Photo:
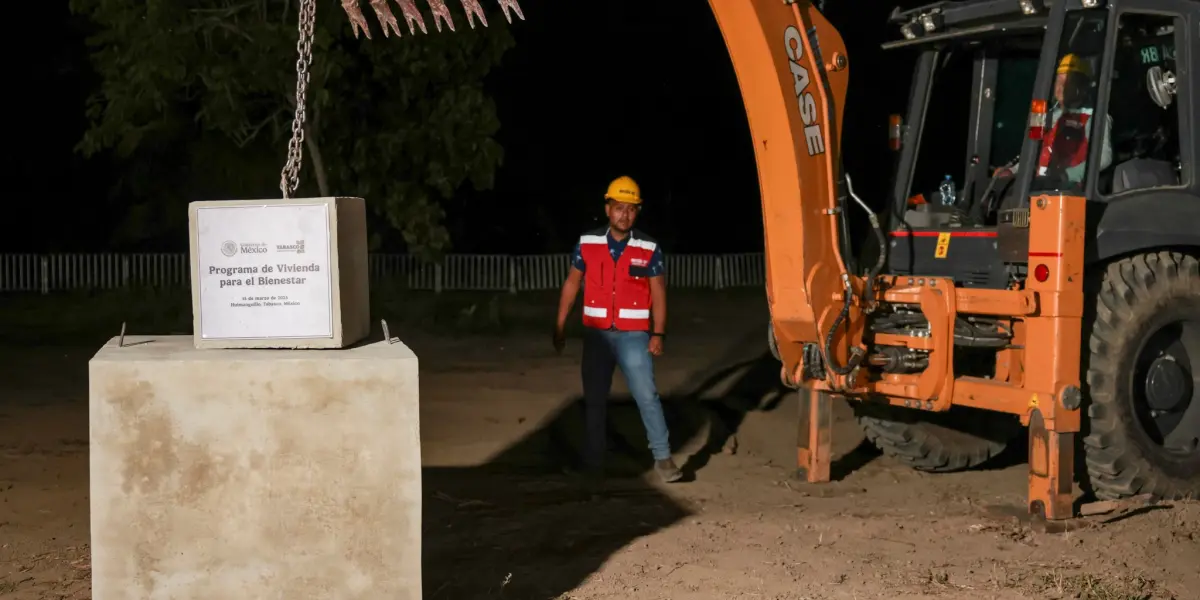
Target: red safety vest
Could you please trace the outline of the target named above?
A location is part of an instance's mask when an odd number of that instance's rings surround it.
[[[1088,127],[1091,114],[1091,109],[1067,111],[1060,115],[1044,138],[1038,164],[1040,175],[1044,175],[1052,159],[1056,159],[1063,169],[1076,167],[1087,161],[1089,132]]]
[[[581,254],[586,265],[584,286],[583,324],[588,327],[605,330],[614,328],[625,331],[648,331],[650,327],[650,313],[651,299],[649,277],[649,265],[657,245],[654,241],[636,231],[631,232],[628,242],[618,261],[614,262],[608,247],[607,228],[582,235],[579,241]]]

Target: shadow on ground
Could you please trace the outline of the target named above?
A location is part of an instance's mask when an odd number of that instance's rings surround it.
[[[425,598],[440,600],[450,598],[556,598],[587,581],[614,553],[638,539],[682,521],[693,512],[689,506],[654,484],[651,458],[636,405],[631,398],[614,396],[609,407],[608,476],[603,482],[590,482],[568,474],[578,467],[584,439],[584,407],[582,397],[574,397],[543,427],[507,449],[484,466],[470,469],[430,468],[425,469]],[[725,448],[751,411],[776,412],[779,418],[794,424],[796,416],[780,408],[788,391],[779,384],[779,363],[766,352],[746,358],[746,340],[735,342],[729,354],[692,374],[685,389],[665,392],[663,399],[674,448],[692,440],[684,469],[691,479]],[[877,455],[856,449],[837,463],[837,474],[843,475]]]
[[[651,462],[636,405],[629,397],[614,397],[609,411],[611,463],[617,477],[597,486],[562,473],[575,462],[583,443],[583,407],[581,398],[571,399],[542,428],[509,447],[484,466],[473,468],[428,468],[424,470],[424,597],[428,599],[557,598],[588,581],[615,553],[646,536],[679,523],[694,512],[691,506],[646,480]],[[691,373],[683,386],[666,392],[664,401],[675,447],[694,439],[683,454],[685,470],[702,478],[713,455],[722,452],[753,416],[781,425],[768,431],[770,445],[791,446],[797,418],[794,399],[778,382],[778,363],[758,345],[763,337],[756,334],[731,342],[729,353]],[[85,410],[79,383],[87,381],[87,360],[95,350],[39,346],[8,353],[2,400],[11,407],[66,403]],[[842,478],[878,455],[871,447],[861,446],[834,460],[834,479]]]

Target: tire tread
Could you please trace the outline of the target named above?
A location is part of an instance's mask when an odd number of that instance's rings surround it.
[[[945,473],[966,470],[983,465],[1004,451],[1019,429],[1015,428],[1001,415],[989,415],[981,417],[986,427],[995,431],[999,423],[1004,423],[1008,426],[1001,434],[986,437],[970,436],[967,443],[957,440],[951,441],[944,439],[924,422],[907,422],[891,416],[899,416],[899,408],[888,407],[869,411],[857,411],[856,417],[867,439],[884,454],[920,471]],[[998,441],[990,438],[1000,438],[1006,441]]]
[[[1200,492],[1200,481],[1185,483],[1171,480],[1157,471],[1151,461],[1131,441],[1128,428],[1138,426],[1123,421],[1120,402],[1118,374],[1124,347],[1130,344],[1140,321],[1129,316],[1139,311],[1157,310],[1163,294],[1181,288],[1200,295],[1200,262],[1196,257],[1177,252],[1163,251],[1133,256],[1111,263],[1106,270],[1096,298],[1096,313],[1088,345],[1091,355],[1085,379],[1089,390],[1089,431],[1083,440],[1086,464],[1091,487],[1099,499],[1116,499],[1150,492],[1163,497],[1178,498]]]

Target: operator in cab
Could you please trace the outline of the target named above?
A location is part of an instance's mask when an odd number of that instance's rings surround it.
[[[584,392],[587,436],[584,457],[585,468],[593,475],[602,475],[606,449],[607,427],[606,410],[615,368],[619,366],[638,408],[647,436],[656,471],[666,483],[679,481],[683,475],[672,459],[667,426],[653,371],[653,358],[663,354],[666,317],[666,291],[663,252],[653,239],[633,227],[643,204],[639,186],[631,177],[622,176],[612,181],[604,197],[608,226],[582,234],[574,251],[570,271],[562,287],[553,339],[556,352],[561,353],[565,345],[565,325],[581,286],[584,292],[582,318],[585,329],[581,372]]]
[[[1068,185],[1080,186],[1086,171],[1091,130],[1089,123],[1095,107],[1089,105],[1096,96],[1092,87],[1096,84],[1091,67],[1087,61],[1075,54],[1066,54],[1061,60],[1056,70],[1053,95],[1053,103],[1049,111],[1049,128],[1044,137],[1038,159],[1038,177],[1048,176],[1052,167],[1057,172],[1062,172]],[[1112,162],[1111,132],[1112,122],[1111,116],[1106,115],[1100,168],[1105,170]],[[1018,169],[1016,165],[997,174],[1001,177],[1015,175]]]

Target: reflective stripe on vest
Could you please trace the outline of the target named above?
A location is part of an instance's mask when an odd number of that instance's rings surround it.
[[[618,261],[614,262],[608,246],[607,234],[584,234],[579,241],[581,254],[585,262],[583,324],[588,327],[599,329],[615,329],[625,331],[648,331],[650,327],[650,309],[651,301],[648,272],[649,264],[657,246],[655,242],[634,238],[629,240]]]

